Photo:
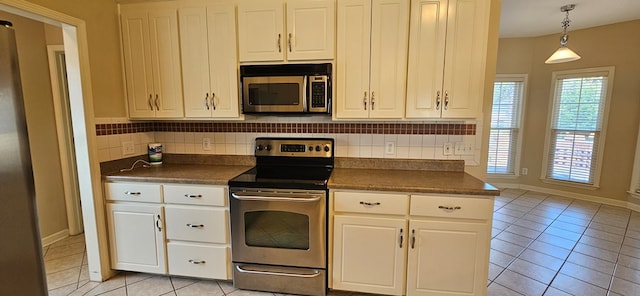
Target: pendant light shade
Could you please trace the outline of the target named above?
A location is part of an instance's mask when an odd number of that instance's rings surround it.
[[[567,47],[568,38],[567,29],[571,21],[569,19],[569,12],[575,8],[575,4],[570,4],[561,7],[561,11],[566,13],[565,19],[562,21],[563,33],[562,37],[560,39],[560,47],[544,62],[547,64],[551,64],[568,62],[577,60],[581,58],[580,56],[573,51]]]
[[[581,58],[581,57],[572,50],[565,46],[562,46],[556,50],[545,62],[547,64],[551,64],[568,62],[577,60]]]

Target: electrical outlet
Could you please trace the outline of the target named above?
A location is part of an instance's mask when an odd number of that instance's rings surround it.
[[[202,149],[206,151],[211,150],[211,142],[210,138],[203,138],[202,143]]]
[[[521,174],[526,176],[528,173],[528,168],[522,168],[522,173]]]
[[[443,154],[446,155],[453,155],[454,153],[454,145],[451,143],[445,143],[443,146]]]
[[[133,141],[124,141],[126,142],[122,142],[122,156],[131,155],[135,153],[135,146]]]
[[[385,154],[395,154],[395,142],[386,142],[385,145]]]

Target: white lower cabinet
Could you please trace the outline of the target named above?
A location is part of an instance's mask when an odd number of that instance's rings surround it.
[[[111,265],[112,269],[226,280],[231,279],[231,266],[229,212],[226,186],[137,183],[133,182],[109,182],[104,184],[107,203],[107,218],[111,251]]]
[[[115,269],[143,272],[156,273],[166,273],[164,234],[162,226],[162,208],[160,205],[148,204],[115,204],[109,203],[107,206],[107,218],[110,237],[111,259],[111,267]]]
[[[401,295],[404,290],[404,279],[406,245],[399,241],[406,228],[406,219],[360,217],[344,215],[335,215],[334,220],[334,250],[333,265],[334,289],[356,291],[382,294]]]
[[[392,295],[486,295],[493,200],[491,196],[445,195],[417,195],[368,192],[335,191],[333,195],[332,278],[331,289]]]

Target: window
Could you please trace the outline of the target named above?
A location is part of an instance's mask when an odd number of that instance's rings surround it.
[[[525,84],[527,77],[526,75],[497,75],[494,85],[493,105],[492,109],[490,133],[489,138],[489,146],[487,172],[491,174],[510,174],[515,175],[518,170],[518,166],[519,146],[521,134],[520,130],[522,113],[521,111],[524,100]]]
[[[575,184],[583,184],[598,187],[604,140],[604,128],[610,92],[609,86],[613,75],[613,67],[574,71],[554,72],[552,83],[553,101],[547,133],[547,150],[544,167],[547,167],[543,179],[571,182]]]

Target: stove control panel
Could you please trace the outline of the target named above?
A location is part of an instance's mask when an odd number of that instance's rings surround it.
[[[256,138],[255,143],[255,156],[282,156],[305,157],[318,157],[331,158],[334,154],[334,140],[330,138]]]

